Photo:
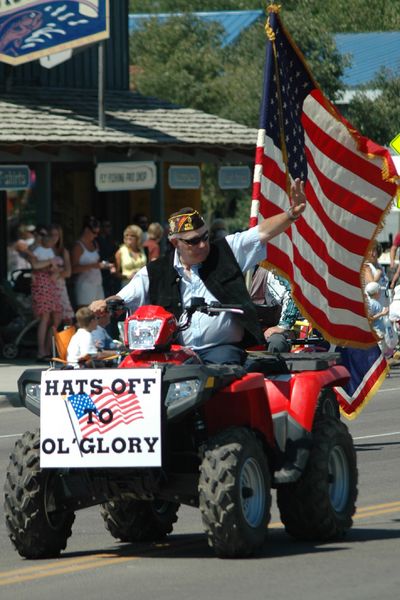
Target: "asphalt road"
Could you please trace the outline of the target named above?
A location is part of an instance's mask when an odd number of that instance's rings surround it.
[[[116,543],[105,529],[97,507],[79,512],[66,550],[58,560],[29,561],[21,558],[13,549],[7,537],[2,508],[0,510],[0,599],[61,600],[83,597],[87,600],[105,598],[148,600],[190,600],[206,598],[259,600],[263,599],[352,600],[396,600],[400,595],[400,368],[393,371],[379,392],[356,420],[347,423],[353,435],[357,450],[359,473],[359,489],[358,508],[352,529],[342,543],[317,544],[294,542],[283,530],[274,500],[269,538],[260,557],[244,560],[223,560],[215,558],[204,537],[199,512],[182,506],[174,533],[161,545],[132,545]],[[19,434],[37,424],[37,418],[21,408],[2,407],[0,411],[0,466],[3,482],[8,461],[8,454]]]

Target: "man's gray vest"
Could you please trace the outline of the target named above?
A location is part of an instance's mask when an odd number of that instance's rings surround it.
[[[262,332],[258,320],[257,314],[248,292],[242,272],[230,247],[224,238],[210,245],[210,253],[199,269],[199,275],[207,288],[221,304],[238,304],[244,309],[244,315],[235,315],[245,330],[243,346],[264,343]],[[180,278],[173,265],[174,251],[146,265],[149,276],[149,298],[151,304],[162,306],[179,318],[182,312],[182,302],[180,294]]]

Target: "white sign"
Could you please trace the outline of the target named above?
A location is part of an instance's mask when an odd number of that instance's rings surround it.
[[[69,49],[64,51],[55,53],[41,58],[39,61],[41,66],[45,68],[50,69],[68,60],[72,57],[73,53],[73,49]]]
[[[42,373],[41,386],[41,406],[40,427],[41,431],[40,464],[42,468],[95,467],[154,467],[161,466],[161,369],[83,369],[81,370],[49,370]]]
[[[226,166],[219,168],[218,177],[218,181],[220,189],[245,189],[249,187],[251,182],[251,172],[249,166]]]
[[[96,186],[99,191],[117,191],[124,190],[153,189],[157,181],[156,165],[153,161],[132,162],[110,163],[99,163],[96,168],[95,173],[95,180]]]
[[[200,188],[201,182],[201,174],[199,166],[173,166],[169,168],[168,175],[168,184],[171,189],[196,189]]]

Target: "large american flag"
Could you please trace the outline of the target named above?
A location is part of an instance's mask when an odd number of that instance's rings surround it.
[[[301,218],[286,232],[268,242],[266,266],[274,267],[291,281],[293,294],[303,314],[331,343],[368,349],[377,340],[370,327],[362,287],[362,267],[367,251],[396,192],[396,185],[392,179],[397,173],[387,150],[358,134],[319,90],[300,52],[282,25],[276,6],[271,6],[266,31],[268,35],[266,54],[263,97],[256,153],[251,219],[250,224],[255,226],[259,216],[268,217],[285,210],[290,206],[289,193],[291,179],[300,178],[306,182],[307,207]]]
[[[80,430],[83,437],[88,437],[94,434],[104,434],[121,424],[129,424],[134,421],[139,419],[143,419],[143,415],[139,401],[134,393],[125,393],[117,395],[113,393],[111,389],[105,388],[101,394],[90,396],[86,393],[70,395],[67,399],[71,406],[78,421]],[[98,414],[104,409],[109,409],[112,413],[112,420],[109,420],[109,413],[105,412],[101,421]],[[91,418],[88,417],[91,410]]]

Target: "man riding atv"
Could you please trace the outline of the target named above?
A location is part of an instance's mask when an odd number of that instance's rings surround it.
[[[231,235],[210,244],[207,226],[198,212],[187,206],[169,217],[169,239],[175,250],[143,267],[117,295],[109,298],[122,298],[131,310],[147,304],[161,305],[179,318],[184,308],[189,306],[192,297],[203,297],[206,303],[215,301],[242,305],[245,313],[241,316],[222,313],[217,317],[212,317],[200,312],[194,314],[189,328],[181,333],[181,343],[194,349],[205,363],[242,364],[245,359],[244,345],[262,344],[262,334],[255,309],[248,293],[242,273],[249,270],[266,257],[266,245],[269,240],[286,230],[304,212],[306,205],[304,183],[297,178],[291,187],[291,207],[286,211],[268,218],[249,230]],[[90,308],[95,314],[106,311],[106,300],[97,300],[91,303]]]
[[[357,463],[352,437],[339,417],[334,387],[346,384],[350,376],[334,352],[273,354],[253,351],[253,368],[240,366],[244,353],[240,346],[258,340],[258,322],[241,274],[265,257],[265,242],[283,231],[305,211],[304,185],[297,180],[293,186],[291,210],[265,220],[258,226],[209,245],[206,224],[194,209],[183,209],[169,218],[172,253],[147,265],[118,295],[115,302],[96,301],[90,306],[96,312],[120,310],[125,301],[137,310],[125,318],[123,347],[117,369],[98,368],[86,373],[72,369],[27,370],[18,381],[22,402],[40,418],[40,429],[22,434],[11,453],[4,490],[5,519],[10,540],[22,557],[39,558],[58,556],[66,546],[77,510],[100,504],[103,521],[114,538],[130,543],[158,541],[172,532],[180,504],[199,508],[208,542],[220,557],[243,557],[258,553],[266,538],[272,498],[271,489],[275,488],[281,519],[287,532],[296,539],[321,541],[341,539],[351,526],[357,495]]]

